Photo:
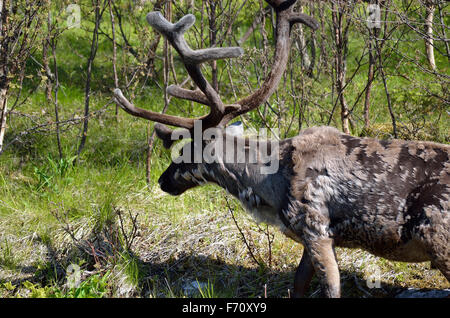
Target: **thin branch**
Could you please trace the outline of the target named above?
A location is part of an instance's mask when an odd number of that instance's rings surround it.
[[[248,243],[246,238],[237,221],[234,215],[234,213],[229,204],[227,197],[225,197],[228,209],[233,220],[237,228],[240,233],[244,243],[247,247],[249,253],[254,262],[259,266],[261,266],[260,262],[258,261],[253,252],[252,249]]]

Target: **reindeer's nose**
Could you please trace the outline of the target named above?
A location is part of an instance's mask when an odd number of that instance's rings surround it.
[[[170,182],[164,181],[165,179],[163,174],[158,180],[158,182],[162,191],[166,192],[170,194],[171,194],[172,188],[171,190]]]

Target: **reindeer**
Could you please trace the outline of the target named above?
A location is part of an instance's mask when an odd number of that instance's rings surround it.
[[[303,254],[294,279],[294,297],[302,297],[308,289],[312,276],[318,275],[324,297],[340,297],[340,277],[334,247],[362,248],[374,254],[394,261],[415,262],[431,261],[450,282],[449,234],[450,216],[449,212],[450,146],[431,142],[360,138],[345,134],[332,127],[314,127],[301,131],[296,137],[282,140],[275,146],[269,141],[257,140],[256,145],[268,148],[268,156],[277,159],[278,169],[272,173],[261,173],[267,164],[257,152],[252,154],[251,139],[227,134],[226,127],[231,120],[263,104],[274,92],[286,68],[290,49],[290,31],[295,23],[302,23],[315,30],[319,24],[311,17],[294,11],[294,0],[265,0],[276,12],[276,41],[272,69],[260,88],[232,104],[224,104],[218,94],[203,76],[199,65],[209,61],[240,56],[244,52],[238,47],[191,50],[182,35],[195,23],[194,15],[186,15],[173,25],[158,12],[150,12],[146,20],[169,41],[179,54],[188,73],[198,88],[192,91],[178,86],[171,86],[166,90],[170,95],[209,106],[209,114],[199,118],[186,118],[157,113],[136,107],[127,100],[118,88],[114,92],[116,103],[131,115],[154,121],[157,134],[167,149],[174,143],[174,132],[165,125],[180,127],[183,132],[193,133],[200,123],[202,133],[212,129],[220,133],[217,138],[195,140],[184,145],[180,156],[194,157],[195,148],[203,150],[214,148],[215,160],[192,160],[188,162],[174,160],[159,179],[160,188],[169,194],[178,195],[205,182],[214,183],[225,189],[242,202],[243,206],[259,220],[278,227],[283,233],[304,246]],[[244,156],[244,162],[226,162],[227,151],[236,151],[231,157]]]

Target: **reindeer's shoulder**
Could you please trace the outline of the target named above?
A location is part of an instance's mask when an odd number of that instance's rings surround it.
[[[307,151],[318,149],[324,146],[328,145],[332,146],[342,144],[341,137],[346,135],[337,129],[333,127],[325,126],[320,126],[318,127],[314,127],[308,128],[300,132],[297,136],[292,139],[292,143],[295,148],[299,150],[309,152]]]
[[[310,127],[305,129],[300,132],[298,136],[337,136],[344,135],[344,133],[343,133],[336,128],[335,127],[327,126],[317,126],[313,127]]]

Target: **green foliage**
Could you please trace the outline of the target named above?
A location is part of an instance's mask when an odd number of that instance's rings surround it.
[[[29,281],[22,282],[22,286],[25,290],[25,292],[28,292],[27,297],[32,298],[53,298],[54,296],[55,291],[53,287],[47,286],[42,287],[38,284],[35,284]]]
[[[125,273],[128,279],[128,283],[135,287],[139,285],[143,278],[145,271],[142,267],[139,259],[134,255],[132,255],[129,251],[125,251],[120,253],[121,260],[120,261],[121,264],[120,267]]]
[[[70,288],[67,292],[55,291],[55,297],[60,298],[100,298],[105,296],[108,292],[108,282],[110,274],[106,272],[103,276],[99,274],[90,276],[89,278],[82,282],[80,284],[78,287]]]
[[[16,297],[21,297],[21,294],[30,298],[98,298],[105,297],[108,292],[108,282],[110,274],[106,273],[102,275],[98,274],[90,276],[76,287],[65,289],[54,285],[42,286],[38,284],[27,281],[22,282],[21,287],[20,294],[16,294]],[[1,286],[9,291],[13,291],[17,288],[10,283],[6,283]]]
[[[216,298],[225,297],[227,296],[223,296],[219,293],[216,292],[214,288],[214,283],[212,282],[208,279],[208,280],[205,286],[203,288],[201,285],[197,280],[198,287],[198,291],[202,299],[203,298]]]
[[[55,31],[63,31],[57,38],[56,57],[60,84],[58,98],[60,120],[69,122],[59,126],[64,157],[60,158],[55,136],[54,100],[47,102],[45,91],[47,76],[42,70],[43,54],[40,45],[47,30],[46,22],[39,31],[32,59],[26,60],[23,83],[18,76],[12,76],[9,104],[16,106],[8,121],[6,144],[12,143],[0,157],[0,294],[9,297],[114,297],[122,280],[131,286],[133,296],[143,294],[153,297],[186,297],[182,287],[183,279],[208,281],[196,294],[204,298],[244,296],[255,297],[263,295],[262,285],[268,284],[271,295],[286,295],[301,248],[280,236],[272,243],[272,268],[264,261],[268,252],[264,237],[249,224],[235,201],[230,202],[240,221],[245,224],[245,233],[260,238],[253,241],[260,266],[256,266],[247,254],[238,234],[231,229],[224,192],[211,185],[190,191],[179,197],[170,197],[160,191],[156,181],[170,162],[170,153],[156,140],[151,160],[150,185],[145,182],[147,136],[153,125],[120,111],[116,119],[111,92],[113,86],[111,24],[107,8],[101,22],[98,52],[93,65],[88,137],[86,146],[74,165],[76,149],[79,143],[85,95],[86,67],[92,37],[93,13],[90,1],[79,0],[82,10],[81,27],[65,30],[67,1],[52,1],[51,12],[57,23]],[[329,124],[340,128],[339,105],[331,115],[337,98],[333,82],[333,61],[335,52],[331,41],[330,12],[325,5],[323,17],[316,6],[314,14],[325,26],[314,34],[304,28],[307,42],[316,41],[316,64],[311,77],[306,76],[302,64],[302,57],[294,40],[288,69],[277,90],[267,103],[242,118],[248,128],[275,127],[280,129],[281,136],[292,137],[301,129],[311,126]],[[448,83],[439,76],[425,69],[426,61],[423,52],[423,41],[405,25],[399,24],[383,51],[384,65],[400,138],[450,142],[450,123],[448,115]],[[162,40],[157,49],[154,70],[148,73],[145,65],[155,33],[146,25],[145,14],[153,9],[154,1],[146,1],[140,10],[130,1],[115,1],[122,15],[122,29],[136,55],[128,50],[117,23],[116,30],[119,84],[133,103],[140,107],[159,112],[163,109]],[[371,91],[370,127],[363,128],[363,98],[357,99],[366,86],[368,66],[365,26],[357,22],[349,27],[347,76],[356,73],[344,92],[349,106],[353,106],[354,134],[391,139],[393,132],[381,78],[378,73]],[[246,51],[242,58],[218,62],[221,98],[230,103],[258,88],[270,69],[274,36],[270,17],[266,19],[265,34],[258,28],[242,46]],[[222,15],[217,23],[220,38],[228,29],[227,18],[237,17],[222,45],[233,45],[252,25],[259,2],[251,0],[238,11],[244,1],[229,1],[234,13]],[[370,261],[378,264],[386,275],[385,284],[394,281],[402,286],[410,284],[415,276],[425,273],[430,277],[425,287],[448,286],[437,272],[428,271],[425,265],[410,267],[379,259]],[[186,13],[194,13],[197,18],[196,26],[187,33],[187,40],[194,48],[209,47],[209,31],[206,12],[199,12],[203,1],[195,0],[196,10],[185,7],[185,2],[174,2],[174,20]],[[141,216],[138,247],[127,248],[116,212],[117,208],[137,212]],[[93,273],[72,289],[64,285],[65,279],[57,265],[79,264]],[[193,117],[207,114],[207,107],[172,98],[168,114]],[[351,271],[345,278],[352,287],[348,295],[362,295],[354,285],[354,263],[362,258],[360,252],[352,252],[338,251],[343,268]],[[81,253],[67,231],[67,227],[107,256],[96,264],[88,253]],[[448,74],[449,68],[443,41],[435,41],[438,74]],[[169,83],[182,82],[187,74],[175,51]],[[420,19],[420,3],[410,10],[411,17]],[[25,266],[35,269],[31,279],[20,270]],[[65,218],[66,225],[53,216],[58,209]],[[210,79],[211,67],[206,64],[201,69]],[[200,260],[193,257],[200,251],[210,256]],[[219,243],[224,245],[224,250],[209,254]],[[47,11],[42,9],[40,17],[46,18]],[[42,255],[54,255],[52,262]],[[130,229],[130,223],[124,222],[125,231]],[[297,26],[291,35],[299,36]],[[310,6],[304,6],[305,13],[310,13]],[[50,71],[55,72],[51,56]],[[23,283],[13,284],[17,276]],[[363,55],[361,66],[356,62]],[[268,48],[263,47],[266,36]],[[365,4],[358,3],[363,11]]]
[[[66,158],[54,159],[51,154],[48,154],[46,163],[40,167],[34,166],[34,173],[37,179],[37,183],[35,189],[39,192],[44,189],[48,188],[54,191],[58,191],[58,181],[63,180],[73,167],[73,163],[76,158],[76,155],[70,158]],[[65,180],[68,182],[71,180]]]
[[[6,238],[5,237],[4,242],[0,242],[0,268],[3,268],[13,270],[16,268],[16,263],[12,249]]]

